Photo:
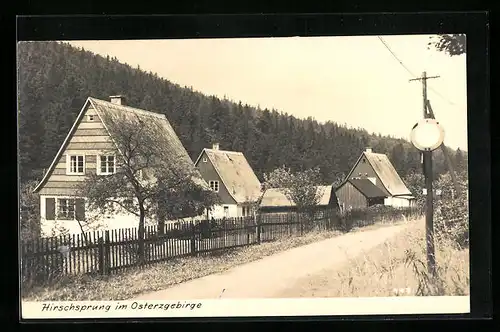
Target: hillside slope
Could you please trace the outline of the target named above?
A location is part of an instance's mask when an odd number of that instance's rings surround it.
[[[204,95],[189,88],[179,86],[152,73],[148,73],[121,63],[115,58],[105,58],[64,43],[50,42],[24,42],[18,44],[19,124],[21,181],[39,179],[44,169],[48,167],[87,97],[91,96],[107,100],[110,95],[125,94],[129,105],[164,113],[170,121],[193,160],[197,157],[202,148],[210,146],[214,142],[219,142],[222,149],[243,151],[260,180],[263,173],[285,164],[295,170],[319,166],[325,183],[330,183],[347,173],[363,149],[369,145],[375,152],[386,153],[402,176],[413,170],[420,171],[420,155],[407,141],[371,134],[362,129],[349,128],[330,122],[321,124],[311,118],[299,119],[276,110],[260,109],[246,104]],[[436,151],[434,163],[436,174],[445,171],[444,159],[440,151]]]

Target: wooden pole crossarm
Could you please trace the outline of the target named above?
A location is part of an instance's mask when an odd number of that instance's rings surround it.
[[[409,79],[410,83],[412,81],[417,81],[429,79],[435,78],[439,78],[441,76],[424,76],[426,77],[422,77],[411,79]]]

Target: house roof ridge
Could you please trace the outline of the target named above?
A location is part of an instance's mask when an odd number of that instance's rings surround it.
[[[333,187],[332,183],[327,185],[319,185],[313,186],[317,188],[322,188]],[[287,189],[287,187],[275,187],[266,189],[267,190],[280,190]]]
[[[229,153],[241,155],[244,155],[243,152],[237,151],[226,150],[222,150],[206,148],[203,150],[205,150],[216,153]]]
[[[386,156],[386,154],[382,153],[373,152],[363,151],[364,154],[378,155],[382,155]]]

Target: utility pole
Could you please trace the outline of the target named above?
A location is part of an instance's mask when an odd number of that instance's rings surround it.
[[[452,178],[452,181],[454,185],[456,194],[459,195],[461,191],[460,185],[458,184],[458,180],[456,176],[454,167],[450,156],[444,143],[441,145],[441,149],[445,158],[450,174]],[[427,109],[431,118],[435,120],[435,116],[429,100],[427,100]]]
[[[425,212],[426,227],[427,263],[428,271],[431,276],[435,278],[436,274],[435,249],[434,242],[433,215],[434,214],[433,207],[433,174],[432,155],[432,151],[423,151],[423,171],[425,179],[426,195],[426,214]],[[424,118],[432,118],[430,112],[428,112],[427,87],[427,79],[437,78],[440,76],[427,76],[425,70],[420,78],[411,79],[410,81],[422,81],[423,107],[423,114]]]

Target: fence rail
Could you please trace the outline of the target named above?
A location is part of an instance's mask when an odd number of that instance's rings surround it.
[[[285,237],[304,234],[315,229],[322,230],[345,229],[346,221],[352,226],[362,226],[367,224],[360,215],[354,214],[339,215],[336,211],[322,211],[322,213],[312,217],[305,217],[297,213],[261,214],[254,217],[213,220],[204,220],[197,223],[184,221],[175,223],[169,223],[162,226],[145,226],[143,259],[139,260],[139,238],[137,228],[107,230],[47,238],[21,243],[21,275],[24,283],[39,284],[62,275],[95,274],[109,275],[134,266],[150,264],[187,256],[204,256],[230,249],[272,241]],[[402,214],[408,216],[416,212],[409,210],[389,213],[400,218]],[[369,215],[369,219],[374,223],[374,217]]]

